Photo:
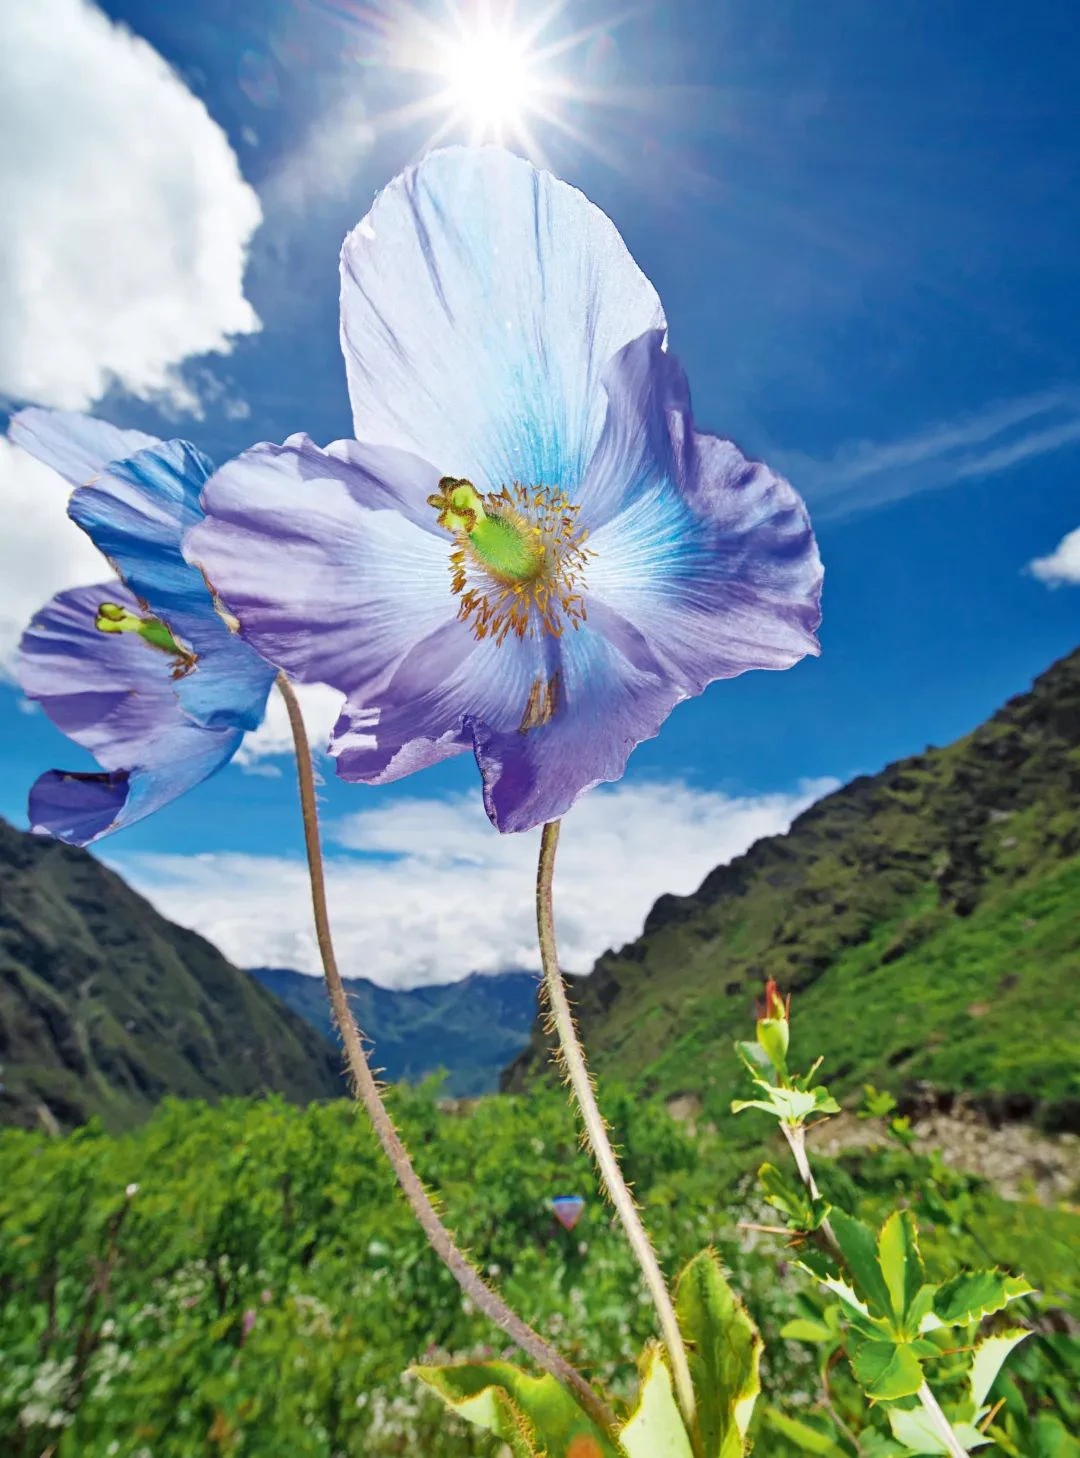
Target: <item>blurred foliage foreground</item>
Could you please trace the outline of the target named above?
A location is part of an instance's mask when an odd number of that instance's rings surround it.
[[[405,1454],[449,1458],[500,1453],[499,1441],[455,1419],[406,1369],[410,1363],[502,1353],[502,1338],[472,1311],[415,1226],[358,1111],[344,1101],[296,1109],[281,1101],[235,1101],[219,1104],[165,1102],[146,1126],[116,1138],[92,1124],[60,1139],[10,1129],[0,1134],[0,1449],[5,1458],[184,1458],[194,1455],[283,1458]],[[586,1372],[625,1397],[635,1384],[634,1357],[654,1328],[627,1246],[611,1225],[561,1093],[547,1090],[440,1112],[432,1086],[394,1092],[390,1100],[420,1168],[462,1241],[519,1311]],[[902,1452],[875,1428],[848,1366],[825,1297],[797,1267],[753,1178],[757,1159],[706,1134],[692,1139],[660,1108],[608,1085],[601,1094],[666,1270],[674,1272],[706,1244],[714,1244],[766,1339],[762,1394],[754,1416],[754,1452],[772,1458],[802,1453],[873,1455]],[[823,1192],[871,1220],[898,1202],[914,1211],[930,1277],[989,1262],[1023,1272],[1039,1290],[1012,1310],[1034,1334],[1013,1353],[990,1393],[998,1438],[979,1453],[1068,1458],[1080,1456],[1080,1345],[1076,1338],[1080,1215],[1075,1206],[1006,1201],[978,1181],[903,1146],[818,1163]],[[587,1212],[571,1235],[557,1225],[546,1202],[568,1191],[587,1196]]]

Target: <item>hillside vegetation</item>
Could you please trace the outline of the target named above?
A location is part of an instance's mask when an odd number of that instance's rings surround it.
[[[974,732],[944,749],[931,749],[852,782],[804,812],[785,835],[764,839],[731,864],[714,870],[692,896],[659,898],[638,941],[601,957],[592,975],[573,989],[582,1032],[595,1066],[644,1090],[697,1097],[713,1120],[725,1120],[740,1074],[731,1049],[767,976],[794,993],[793,1036],[826,1055],[823,1076],[837,1095],[853,1094],[865,1080],[904,1096],[971,1094],[994,1116],[1033,1116],[1052,1129],[1080,1129],[1080,663],[1079,650],[1059,662]],[[536,1025],[529,1048],[504,1074],[504,1088],[520,1089],[547,1068],[543,1035]]]
[[[0,820],[0,1123],[74,1126],[97,1114],[114,1129],[146,1117],[164,1094],[203,1099],[275,1091],[300,1102],[344,1093],[337,1053],[328,1042],[196,934],[172,924],[87,852],[17,831]]]

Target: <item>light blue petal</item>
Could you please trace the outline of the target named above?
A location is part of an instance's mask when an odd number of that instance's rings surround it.
[[[170,657],[132,633],[104,634],[93,626],[100,602],[111,601],[137,614],[140,603],[116,581],[57,594],[34,618],[21,641],[17,672],[23,690],[67,736],[94,755],[105,775],[51,771],[36,782],[30,797],[31,828],[76,844],[86,844],[149,815],[213,774],[234,756],[243,736],[238,729],[205,727],[193,722],[180,708]]]
[[[114,461],[100,472],[95,483],[74,492],[68,512],[117,568],[132,592],[198,656],[195,668],[176,684],[180,700],[191,717],[206,725],[253,729],[261,722],[275,671],[227,627],[217,612],[201,572],[184,560],[180,545],[184,531],[203,519],[199,493],[214,469],[211,462],[191,445],[175,439],[135,453],[130,459]]]
[[[11,440],[60,474],[74,487],[88,484],[109,463],[157,444],[156,438],[134,430],[122,430],[108,423],[84,414],[31,407],[16,413],[9,422],[8,433]]]
[[[514,482],[563,486],[573,498],[602,431],[607,401],[600,377],[606,364],[626,343],[648,330],[665,328],[660,301],[608,218],[577,190],[497,147],[437,151],[390,183],[342,248],[341,331],[358,440],[397,446],[433,463],[439,473],[469,478],[483,491]]]

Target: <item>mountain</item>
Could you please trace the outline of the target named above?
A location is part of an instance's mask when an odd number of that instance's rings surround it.
[[[801,814],[785,835],[760,840],[742,857],[712,871],[692,896],[662,896],[653,906],[639,940],[601,956],[590,976],[575,982],[573,993],[580,1027],[594,1067],[726,1121],[731,1097],[747,1095],[731,1042],[750,1033],[755,998],[769,975],[794,994],[792,1033],[797,1068],[824,1054],[822,1076],[837,1094],[852,1097],[867,1080],[908,1100],[970,1095],[993,1116],[1035,1117],[1049,1128],[1080,1130],[1080,656],[1079,649],[1056,664],[979,728],[944,749],[931,748],[854,781]],[[538,1021],[526,1050],[503,1072],[502,1088],[517,1090],[547,1069],[546,1039]]]
[[[387,1080],[416,1082],[438,1069],[446,1069],[445,1092],[460,1097],[495,1091],[500,1070],[526,1045],[536,1009],[538,978],[531,973],[511,972],[494,975],[474,974],[456,983],[405,990],[385,989],[365,979],[344,979],[358,1024],[374,1044],[373,1059]],[[255,968],[250,975],[325,1036],[334,1037],[328,998],[322,980],[287,969]]]
[[[345,1093],[336,1051],[309,1026],[229,962],[203,938],[168,921],[87,852],[18,831],[0,819],[0,1123],[74,1126],[97,1114],[113,1129],[135,1123],[164,1095],[206,1098],[277,1091],[298,1103]]]

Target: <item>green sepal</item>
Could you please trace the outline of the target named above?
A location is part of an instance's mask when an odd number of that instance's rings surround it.
[[[938,1288],[933,1301],[933,1314],[946,1326],[968,1325],[1002,1309],[1012,1301],[1032,1293],[1034,1289],[1021,1277],[1011,1277],[998,1269],[977,1272],[963,1273]]]
[[[758,1180],[765,1202],[787,1216],[797,1231],[809,1232],[817,1229],[828,1216],[831,1208],[822,1198],[813,1199],[803,1185],[770,1163],[763,1163],[758,1170]]]
[[[931,1423],[922,1407],[910,1409],[889,1408],[888,1416],[894,1437],[903,1444],[909,1453],[920,1455],[936,1455],[945,1454],[949,1451]],[[989,1444],[991,1439],[969,1424],[952,1422],[951,1426],[958,1440],[967,1451]]]
[[[719,1257],[710,1249],[702,1252],[685,1267],[677,1282],[675,1301],[679,1326],[686,1343],[696,1402],[695,1440],[700,1458],[741,1458],[745,1450],[745,1437],[760,1388],[759,1365],[763,1342],[753,1322],[724,1277]]]
[[[550,1453],[563,1454],[574,1440],[593,1439],[596,1458],[620,1458],[619,1450],[572,1397],[551,1375],[535,1377],[507,1362],[493,1361],[410,1368],[412,1372],[462,1417],[508,1442],[515,1458],[543,1458]]]
[[[789,1044],[789,1025],[787,1019],[761,1018],[756,1025],[757,1043],[763,1048],[775,1072],[783,1078],[787,1078],[787,1066],[786,1061]]]
[[[878,1401],[890,1402],[917,1393],[924,1380],[922,1369],[918,1358],[908,1344],[883,1341],[862,1341],[851,1344],[850,1355],[854,1375],[867,1396]]]
[[[619,1434],[620,1447],[627,1458],[695,1458],[675,1397],[670,1375],[658,1344],[652,1343],[645,1350],[637,1407]]]

